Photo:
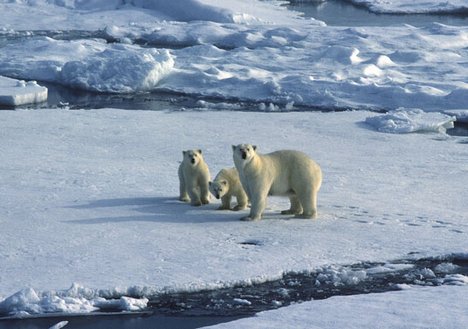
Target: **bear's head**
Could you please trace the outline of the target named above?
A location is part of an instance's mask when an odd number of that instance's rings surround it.
[[[227,180],[216,180],[212,182],[210,180],[209,185],[209,189],[212,194],[218,199],[222,198],[229,190],[229,184]]]
[[[249,161],[255,156],[256,152],[257,146],[249,144],[240,144],[236,146],[232,145],[233,152],[233,156],[235,160],[238,159],[238,160],[247,162]]]
[[[195,150],[189,150],[183,151],[183,161],[193,166],[197,166],[203,159],[202,155],[202,151],[199,149]]]

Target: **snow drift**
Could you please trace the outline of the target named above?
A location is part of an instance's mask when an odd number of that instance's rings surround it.
[[[23,43],[6,46],[0,55],[5,62],[0,72],[8,76],[47,81],[92,91],[122,93],[137,92],[154,90],[162,79],[170,73],[174,65],[174,59],[167,50],[147,49],[142,49],[136,46],[119,44],[107,45],[103,40],[69,41],[59,41],[46,37],[40,37]]]
[[[393,133],[429,132],[444,132],[448,129],[454,127],[454,121],[456,121],[455,117],[440,113],[426,113],[420,109],[399,109],[383,115],[379,115],[366,118],[365,122],[373,127],[380,132]]]

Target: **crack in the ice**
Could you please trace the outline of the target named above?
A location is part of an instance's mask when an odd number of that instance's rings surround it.
[[[281,279],[252,285],[241,285],[222,289],[174,293],[155,296],[149,301],[149,307],[157,314],[167,314],[185,316],[199,316],[203,315],[222,316],[242,316],[277,308],[299,302],[328,298],[339,295],[351,295],[373,293],[380,293],[398,290],[407,285],[432,286],[463,284],[468,284],[468,255],[455,255],[454,256],[413,260],[401,260],[389,263],[381,263],[375,262],[355,264],[348,266],[328,266],[312,272],[293,273],[285,273]]]

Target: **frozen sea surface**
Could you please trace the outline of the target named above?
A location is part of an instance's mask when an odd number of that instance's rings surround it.
[[[0,73],[20,80],[36,80],[49,86],[49,102],[41,106],[0,112],[1,171],[0,309],[5,314],[18,317],[108,310],[143,312],[149,306],[173,311],[190,303],[172,303],[171,296],[194,296],[203,291],[221,293],[240,286],[248,288],[223,304],[226,297],[209,299],[207,306],[255,309],[255,297],[248,291],[268,282],[278,282],[291,273],[308,273],[316,285],[361,283],[380,273],[400,273],[412,264],[387,265],[396,259],[466,258],[466,138],[444,134],[455,118],[465,121],[467,108],[467,25],[435,22],[378,26],[335,26],[299,16],[274,2],[191,0],[162,3],[140,0],[122,6],[121,1],[0,1]],[[230,144],[254,142],[262,152],[294,147],[311,155],[323,166],[325,179],[319,198],[319,221],[301,221],[277,215],[288,203],[282,198],[269,198],[266,219],[248,225],[237,220],[242,214],[216,211],[217,203],[196,210],[177,201],[177,168],[182,149],[202,148],[213,174],[232,163]],[[372,318],[361,311],[373,304],[387,326],[398,327],[399,319],[431,319],[420,310],[438,309],[438,325],[454,329],[466,316],[462,296],[466,289],[466,272],[450,272],[459,265],[445,262],[436,266],[425,265],[399,287],[403,292],[352,297],[354,308],[347,313],[346,322],[356,327]],[[276,311],[251,319],[256,327],[282,316],[287,324],[299,328],[308,322],[310,303],[297,308],[290,306],[283,311],[292,311],[292,318]],[[342,297],[313,302],[312,309],[321,309],[327,316],[316,326],[333,328],[333,308],[352,299]],[[445,4],[455,5],[463,15],[458,1],[436,2],[435,13]],[[437,288],[408,289],[423,282],[441,286]],[[277,296],[270,306],[278,307],[288,303]],[[107,107],[127,107],[147,111],[123,111]],[[387,297],[392,301],[390,309],[380,307]],[[414,11],[423,1],[414,1],[408,11]],[[322,113],[314,110],[361,110]],[[301,278],[291,279],[286,284],[293,287]],[[373,264],[372,268],[356,268],[357,264]],[[285,297],[293,290],[277,290]],[[366,1],[369,8],[380,2]],[[157,302],[152,296],[168,297]],[[430,299],[429,306],[418,301]]]
[[[466,252],[466,219],[464,193],[465,145],[457,142],[463,140],[438,133],[393,135],[377,132],[363,122],[376,113],[367,112],[315,113],[309,112],[267,113],[223,111],[128,111],[112,109],[86,110],[43,109],[33,111],[23,110],[2,112],[1,128],[3,160],[0,169],[5,174],[0,190],[4,197],[0,200],[2,233],[1,245],[3,312],[23,315],[37,312],[94,311],[107,304],[100,298],[143,297],[162,293],[213,290],[274,280],[289,271],[313,270],[324,266],[397,259],[409,254],[419,258]],[[243,214],[217,211],[216,202],[198,210],[177,202],[177,168],[181,150],[194,147],[194,139],[203,150],[213,175],[221,168],[231,166],[230,144],[249,139],[266,152],[294,145],[312,155],[324,168],[325,180],[320,195],[320,219],[316,221],[297,220],[277,215],[288,203],[281,198],[270,198],[265,220],[247,224],[238,220]],[[232,129],[228,132],[220,122],[229,122]],[[199,135],[194,126],[211,133]],[[338,278],[347,272],[337,270]]]
[[[165,92],[231,101],[271,103],[282,108],[297,106],[327,109],[361,109],[386,110],[404,107],[435,111],[464,108],[466,104],[466,67],[463,60],[467,55],[466,26],[445,25],[431,20],[420,26],[398,24],[393,26],[333,27],[319,22],[287,16],[281,24],[252,20],[240,24],[214,18],[210,21],[190,20],[157,20],[150,24],[143,21],[138,23],[102,24],[100,28],[92,28],[90,35],[102,35],[98,38],[81,39],[71,36],[67,41],[57,33],[31,32],[27,35],[16,30],[4,29],[3,36],[9,40],[0,54],[0,74],[20,79],[44,81],[87,91],[118,93]],[[55,6],[60,10],[67,10],[70,16],[75,12],[65,7]],[[62,31],[67,27],[65,22],[55,24]],[[16,33],[22,42],[13,42]],[[230,17],[229,9],[222,13]]]

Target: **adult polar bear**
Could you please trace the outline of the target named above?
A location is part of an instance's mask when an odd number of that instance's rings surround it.
[[[302,218],[316,218],[317,214],[317,194],[322,182],[322,173],[319,165],[302,152],[290,150],[282,150],[263,155],[258,153],[256,146],[249,144],[232,145],[234,162],[239,174],[241,182],[251,202],[251,208],[249,216],[241,218],[241,220],[260,220],[266,206],[266,200],[268,195],[284,195],[289,196],[291,204],[290,209],[282,212],[282,214],[293,214],[297,217]]]

